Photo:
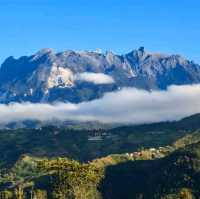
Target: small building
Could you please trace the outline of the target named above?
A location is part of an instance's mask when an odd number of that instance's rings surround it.
[[[102,136],[89,136],[88,139],[88,141],[102,141],[103,140]]]

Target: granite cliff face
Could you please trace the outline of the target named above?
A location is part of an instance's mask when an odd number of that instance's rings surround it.
[[[117,55],[111,52],[101,53],[84,51],[78,52],[72,51],[68,51],[57,53],[50,49],[44,49],[31,56],[24,56],[17,59],[10,57],[5,60],[0,69],[0,103],[6,103],[14,101],[49,102],[60,101],[77,103],[102,97],[103,93],[118,90],[124,87],[132,87],[141,88],[146,90],[157,89],[165,89],[170,85],[196,84],[200,82],[200,65],[194,63],[178,55],[167,55],[155,53],[149,53],[142,47],[125,55]]]

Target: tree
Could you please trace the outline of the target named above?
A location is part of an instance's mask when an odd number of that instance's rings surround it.
[[[39,168],[43,170],[44,171],[51,173],[53,178],[53,188],[52,197],[55,199],[92,199],[99,198],[99,195],[97,189],[99,183],[101,179],[102,175],[101,169],[96,168],[94,165],[88,164],[80,164],[79,162],[66,159],[62,158],[59,158],[55,160],[51,160],[41,161],[39,164]]]
[[[5,190],[3,191],[1,191],[0,194],[0,199],[12,199],[13,197],[13,193],[11,191]]]
[[[184,188],[182,189],[181,189],[178,195],[179,197],[177,198],[184,199],[194,199],[193,195],[191,191],[191,190]]]
[[[15,190],[15,195],[16,199],[24,199],[25,198],[24,195],[24,190],[22,185],[19,185]]]
[[[33,199],[47,199],[47,192],[44,190],[37,189],[33,191]]]

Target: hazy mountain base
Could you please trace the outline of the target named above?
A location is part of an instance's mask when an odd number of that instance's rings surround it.
[[[62,158],[50,159],[44,159],[27,156],[22,156],[10,170],[6,171],[2,171],[1,180],[1,187],[0,198],[31,198],[32,195],[35,198],[60,198],[66,199],[70,198],[83,199],[137,199],[185,199],[200,198],[200,142],[200,131],[195,132],[195,133],[188,135],[174,143],[170,148],[169,146],[156,149],[142,150],[142,151],[129,154],[116,155],[94,160],[88,163],[82,164],[76,161]],[[196,144],[190,144],[194,142]]]

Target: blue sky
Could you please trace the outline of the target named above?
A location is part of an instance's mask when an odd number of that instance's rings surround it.
[[[19,56],[32,54],[42,48],[49,47],[59,51],[67,49],[80,50],[93,50],[100,48],[103,50],[111,50],[117,53],[123,54],[143,45],[149,51],[181,54],[200,63],[200,2],[199,0],[166,0],[168,1],[155,0],[76,0],[0,0],[0,37],[1,41],[0,50],[0,62],[10,55]]]

